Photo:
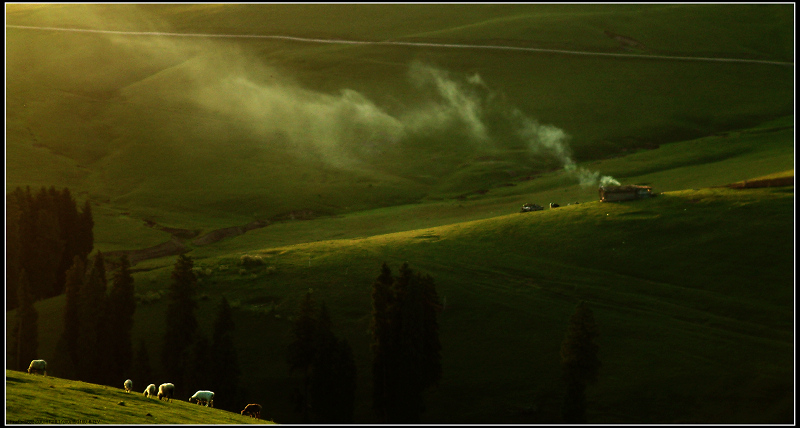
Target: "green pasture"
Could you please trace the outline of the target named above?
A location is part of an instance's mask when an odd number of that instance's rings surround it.
[[[48,376],[33,375],[15,370],[6,370],[6,424],[131,424],[140,425],[163,424],[238,424],[271,423],[234,413],[189,403],[178,399],[169,402],[144,397],[141,392],[126,393],[123,389]]]
[[[268,402],[275,420],[290,422],[294,417],[287,395],[295,383],[287,373],[284,351],[289,342],[290,322],[302,295],[309,289],[331,309],[336,332],[352,343],[359,367],[357,420],[369,421],[370,368],[369,325],[371,283],[384,260],[396,271],[403,261],[435,278],[439,295],[446,304],[440,318],[444,374],[441,384],[427,396],[429,412],[423,418],[432,423],[551,423],[558,420],[563,386],[559,379],[558,351],[569,315],[579,300],[589,301],[601,330],[600,357],[603,364],[599,383],[589,388],[589,419],[595,423],[786,423],[792,416],[793,273],[791,222],[794,196],[792,188],[748,189],[711,188],[668,192],[648,200],[619,203],[588,202],[534,213],[515,213],[485,219],[382,235],[273,247],[268,243],[246,254],[263,256],[264,266],[246,269],[238,264],[241,252],[198,258],[202,314],[212,310],[221,294],[236,308],[239,359],[249,374],[243,382],[251,401]],[[138,305],[135,337],[144,338],[153,357],[159,354],[158,331],[165,301]],[[137,292],[166,287],[171,266],[136,274]],[[60,323],[60,305],[50,301],[38,304],[51,320],[40,321],[40,330],[54,331],[47,323]],[[40,351],[45,359],[52,351],[44,331]]]
[[[527,176],[562,167],[549,153],[532,150],[515,133],[519,124],[508,116],[514,110],[541,124],[559,127],[570,137],[567,143],[576,160],[587,162],[648,147],[743,129],[793,113],[793,68],[779,65],[700,62],[581,56],[529,52],[378,45],[344,45],[261,39],[213,39],[38,31],[8,28],[7,59],[7,191],[18,185],[64,185],[123,212],[176,227],[212,229],[305,209],[338,214],[415,202],[429,196],[458,195],[495,185],[510,175]],[[8,6],[8,24],[119,30],[225,34],[271,34],[361,40],[398,40],[539,47],[597,52],[628,52],[604,30],[640,40],[651,54],[792,61],[792,37],[786,5],[65,5],[37,7]],[[269,123],[288,119],[265,116],[258,107],[276,91],[288,90],[288,99],[337,104],[351,90],[389,116],[403,117],[439,99],[430,86],[415,88],[410,76],[415,63],[434,67],[480,105],[481,118],[491,138],[473,142],[457,122],[391,143],[354,138],[328,145],[315,133],[300,142]],[[477,74],[485,86],[473,87],[465,82]]]

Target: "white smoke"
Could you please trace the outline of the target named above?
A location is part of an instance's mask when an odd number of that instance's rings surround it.
[[[519,125],[517,132],[519,136],[525,140],[530,150],[535,153],[545,152],[555,157],[563,166],[566,173],[576,178],[582,187],[593,187],[609,185],[619,185],[620,183],[611,176],[600,176],[599,171],[591,171],[585,168],[577,166],[572,158],[571,150],[569,144],[569,135],[561,129],[551,125],[542,125],[537,121],[528,117],[515,108],[512,112],[512,116]]]
[[[480,97],[466,89],[464,85],[452,79],[446,71],[416,61],[411,64],[408,75],[415,87],[420,90],[430,87],[434,88],[439,98],[423,108],[412,110],[404,115],[404,120],[410,128],[418,132],[459,124],[465,126],[467,134],[473,141],[482,142],[489,140],[488,130],[482,119],[482,105]],[[467,79],[467,83],[474,85],[483,85],[479,75],[475,75]]]

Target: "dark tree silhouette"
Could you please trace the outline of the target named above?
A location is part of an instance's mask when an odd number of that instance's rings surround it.
[[[168,301],[165,317],[165,330],[161,358],[164,374],[174,381],[177,395],[184,395],[189,392],[184,382],[185,369],[188,359],[189,349],[196,339],[198,324],[195,314],[197,303],[195,298],[197,290],[197,280],[192,270],[193,262],[191,258],[185,255],[179,255],[171,275],[171,282],[167,296]]]
[[[388,421],[387,404],[393,401],[393,392],[386,388],[389,381],[389,356],[393,355],[389,308],[394,304],[393,292],[392,288],[394,281],[391,271],[387,264],[383,263],[381,267],[381,272],[373,284],[372,299],[373,304],[372,323],[371,327],[373,340],[371,346],[373,354],[373,408],[378,414],[383,422]]]
[[[94,240],[93,229],[94,223],[90,201],[86,200],[83,208],[77,219],[77,235],[78,239],[75,248],[76,253],[85,260],[92,251]]]
[[[439,341],[437,315],[442,309],[431,276],[417,274],[404,262],[392,284],[391,291],[387,293],[384,285],[390,275],[385,267],[374,284],[373,298],[374,316],[373,331],[375,359],[373,363],[373,372],[376,376],[373,396],[382,401],[374,402],[373,407],[381,412],[385,423],[419,423],[421,415],[425,409],[422,394],[425,390],[437,384],[441,377],[441,347]],[[381,333],[380,328],[389,330]]]
[[[313,415],[312,419],[314,423],[339,424],[353,423],[353,416],[356,382],[356,368],[352,350],[347,342],[338,339],[332,331],[330,315],[323,301],[318,321],[315,342],[315,354],[310,373],[309,388],[309,404]]]
[[[237,352],[234,343],[233,334],[235,327],[232,309],[227,299],[223,297],[220,302],[214,323],[212,341],[210,352],[211,360],[209,365],[211,369],[210,378],[212,390],[215,394],[214,406],[219,408],[231,411],[238,411],[238,390],[240,371]]]
[[[19,275],[19,282],[17,292],[17,300],[19,304],[16,313],[13,332],[13,345],[15,361],[15,367],[19,370],[25,371],[32,360],[37,359],[38,347],[38,313],[33,305],[34,301],[32,294],[27,272],[23,270]]]
[[[19,196],[22,192],[19,187],[13,192],[6,195],[6,283],[6,310],[8,311],[17,307],[17,288],[19,273],[21,268],[20,251],[20,218],[22,214],[22,210],[20,206],[21,197]]]
[[[153,380],[153,373],[150,361],[150,356],[145,344],[144,340],[140,340],[137,346],[136,352],[133,358],[131,368],[131,378],[135,387],[139,390],[143,391],[145,387],[151,383],[155,383]]]
[[[77,378],[76,363],[79,357],[78,342],[80,325],[79,310],[79,295],[85,276],[85,263],[79,256],[75,256],[72,265],[65,275],[65,299],[64,322],[64,330],[57,345],[57,351],[55,356],[53,373],[61,377],[73,379]]]
[[[585,302],[581,301],[569,320],[567,332],[561,346],[561,360],[563,375],[567,385],[567,391],[562,410],[563,422],[570,423],[586,423],[586,403],[585,390],[588,384],[596,382],[599,369],[601,365],[598,356],[598,345],[593,341],[600,334],[592,312]]]
[[[111,364],[110,371],[110,381],[113,385],[114,378],[124,380],[130,375],[129,371],[133,353],[132,332],[136,307],[134,281],[130,271],[130,264],[126,255],[123,255],[120,260],[120,266],[114,273],[112,279],[112,285],[108,298],[108,311],[107,318],[108,322],[107,339],[104,345],[108,350]]]
[[[77,342],[78,358],[75,362],[79,379],[86,382],[99,383],[105,383],[108,373],[106,363],[103,361],[106,355],[105,351],[101,345],[105,335],[107,298],[106,293],[107,285],[103,255],[99,252],[94,256],[92,265],[89,269],[83,284],[78,293],[78,309],[79,329]]]
[[[217,392],[211,385],[211,374],[213,370],[211,366],[210,343],[204,334],[198,333],[197,338],[189,350],[186,370],[185,383],[187,391],[187,400],[189,395],[198,390],[210,390]],[[214,398],[216,403],[217,397]]]
[[[77,254],[85,263],[93,245],[93,224],[90,207],[83,213],[78,213],[75,201],[67,188],[58,191],[52,186],[48,189],[42,187],[39,192],[33,195],[29,186],[24,190],[19,187],[7,195],[6,238],[7,245],[6,264],[11,270],[7,276],[7,309],[16,307],[17,276],[19,269],[25,268],[32,288],[32,296],[36,300],[61,294],[65,288],[66,271],[70,268]]]
[[[308,410],[308,396],[310,375],[310,371],[315,355],[315,340],[317,325],[317,315],[315,310],[311,291],[309,290],[305,295],[300,305],[298,314],[292,326],[292,333],[293,339],[288,348],[288,352],[287,361],[290,367],[290,372],[300,371],[303,377],[302,386],[296,399],[299,409],[303,415],[303,422],[308,422],[310,417]]]

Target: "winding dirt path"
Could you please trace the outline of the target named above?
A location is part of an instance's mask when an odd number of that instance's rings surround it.
[[[169,256],[175,256],[189,252],[195,247],[209,245],[225,239],[241,235],[249,231],[265,227],[278,222],[294,220],[309,220],[317,218],[320,214],[311,210],[299,210],[284,213],[267,220],[256,220],[245,225],[228,227],[214,230],[201,236],[199,230],[191,230],[161,226],[149,220],[145,220],[145,225],[152,228],[170,233],[172,237],[166,242],[150,247],[140,249],[111,251],[103,254],[113,260],[107,262],[113,264],[114,259],[127,254],[131,267],[144,260]]]

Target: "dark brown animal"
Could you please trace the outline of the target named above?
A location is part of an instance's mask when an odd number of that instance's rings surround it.
[[[258,404],[248,404],[241,412],[242,415],[248,415],[254,418],[259,419],[260,419],[260,413],[262,406]]]

